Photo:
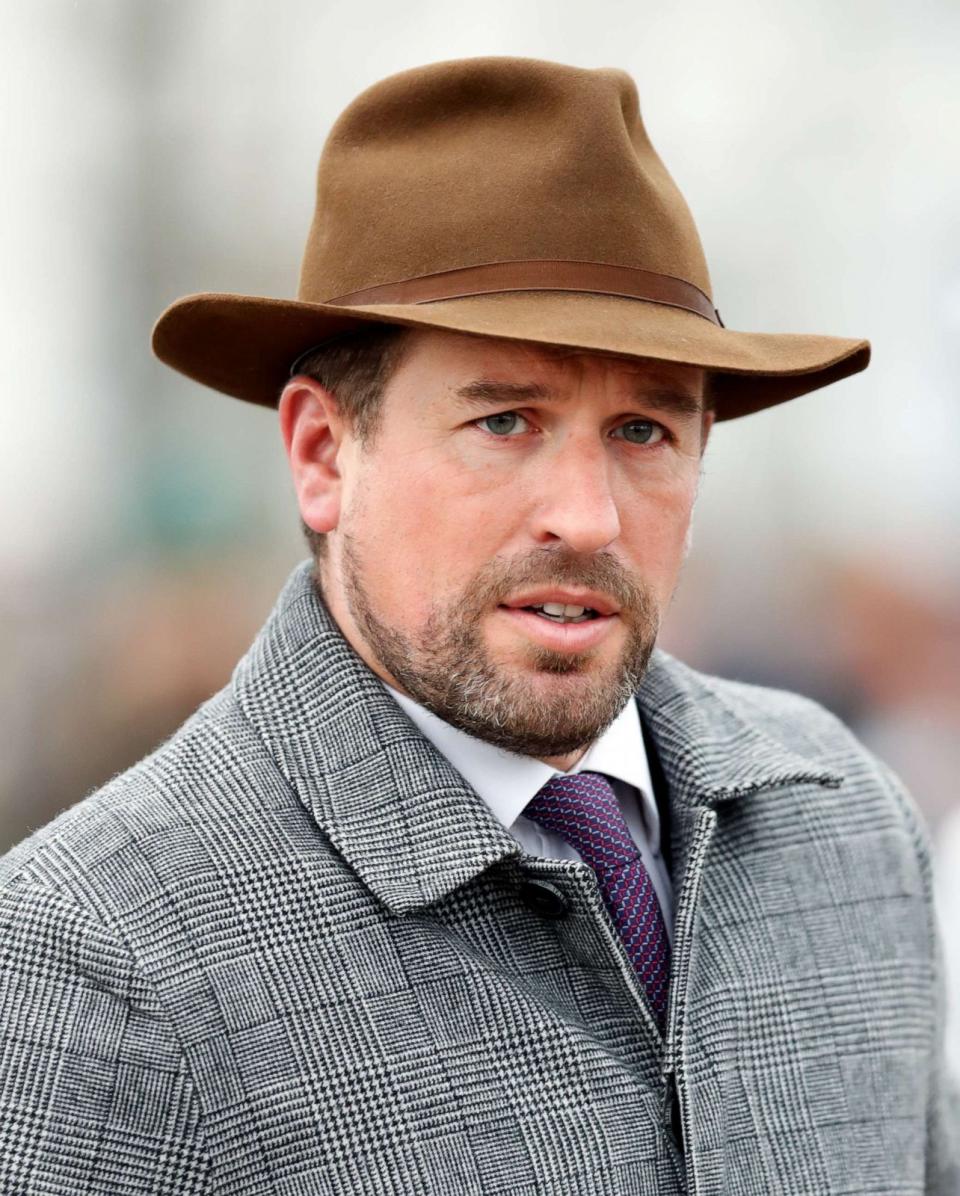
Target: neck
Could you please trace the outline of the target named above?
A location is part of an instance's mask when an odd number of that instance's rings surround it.
[[[538,759],[559,771],[566,772],[576,765],[583,757],[589,749],[589,745],[571,753],[562,756],[544,757],[537,757]]]

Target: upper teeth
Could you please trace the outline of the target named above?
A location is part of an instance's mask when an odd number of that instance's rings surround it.
[[[582,615],[588,608],[576,605],[569,605],[557,603],[545,603],[539,605],[539,609],[542,609],[546,613],[555,616],[576,617]]]

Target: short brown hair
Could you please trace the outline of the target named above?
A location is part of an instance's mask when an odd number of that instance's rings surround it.
[[[318,346],[297,363],[296,372],[314,379],[335,397],[338,407],[361,442],[367,446],[374,441],[381,422],[381,402],[384,388],[398,365],[410,331],[406,327],[374,323],[360,330],[334,338]],[[301,518],[301,527],[315,561],[326,556],[326,534],[311,530]]]

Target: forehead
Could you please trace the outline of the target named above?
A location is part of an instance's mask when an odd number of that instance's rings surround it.
[[[641,393],[647,389],[669,389],[699,399],[703,396],[705,371],[697,366],[649,359],[624,358],[617,355],[433,330],[412,329],[408,342],[394,377],[399,389],[415,388],[422,396],[455,398],[458,388],[480,380],[539,385],[559,395],[578,387],[587,379],[627,393]]]

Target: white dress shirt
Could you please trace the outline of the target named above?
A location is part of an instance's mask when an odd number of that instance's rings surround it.
[[[457,729],[384,682],[384,687],[423,734],[456,769],[528,854],[550,859],[580,860],[579,853],[559,836],[546,831],[521,813],[537,792],[552,776],[564,774],[539,759],[510,753]],[[657,893],[671,943],[673,935],[674,904],[672,886],[661,850],[659,817],[636,702],[631,700],[567,775],[583,771],[602,772],[611,783],[630,832]]]

